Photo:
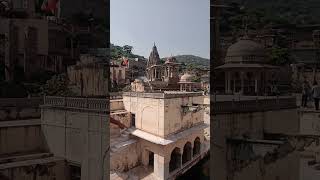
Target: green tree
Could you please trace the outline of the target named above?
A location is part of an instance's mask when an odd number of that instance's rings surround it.
[[[126,46],[122,46],[124,47],[122,48],[124,52],[128,55],[132,54],[133,47],[128,45],[124,45]]]
[[[292,63],[293,63],[293,61],[291,57],[290,56],[289,50],[286,48],[274,47],[273,49],[272,47],[271,54],[271,64],[276,65],[288,65]]]
[[[56,75],[51,78],[51,79],[47,81],[45,85],[41,87],[41,93],[42,95],[57,96],[72,96],[75,94],[69,89],[68,84],[68,80],[65,74],[59,74],[61,75]]]

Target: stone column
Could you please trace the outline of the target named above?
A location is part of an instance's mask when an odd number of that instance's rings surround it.
[[[228,72],[225,72],[225,93],[228,93],[229,87],[229,76]]]
[[[316,81],[317,80],[316,77],[316,68],[313,68],[313,82],[312,83]]]
[[[168,157],[162,155],[156,154],[154,154],[154,175],[159,179],[167,179],[169,176],[169,166],[170,158],[170,154],[167,155]]]
[[[149,164],[149,158],[148,160],[149,156],[149,152],[147,150],[143,150],[142,155],[142,164],[147,167]]]
[[[244,72],[240,72],[241,86],[241,94],[245,93],[244,92],[244,77],[243,76]]]
[[[258,80],[256,76],[255,79],[255,93],[258,94]]]
[[[231,91],[231,76],[229,72],[227,74],[228,79],[227,80],[228,85],[227,83],[227,93],[230,93]]]

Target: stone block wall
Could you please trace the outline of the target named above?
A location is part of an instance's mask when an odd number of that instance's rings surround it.
[[[70,179],[67,170],[67,165],[65,161],[61,160],[57,161],[53,161],[49,159],[42,159],[42,163],[36,164],[31,164],[25,163],[24,162],[25,166],[19,166],[19,163],[12,163],[11,167],[5,168],[2,167],[0,170],[0,179],[3,180],[13,180],[32,179],[35,177],[42,180],[49,179],[66,180]],[[40,168],[36,169],[35,168],[36,166]]]
[[[110,171],[119,171],[121,172],[126,171],[135,167],[141,163],[141,150],[140,145],[139,143],[135,143],[128,146],[122,150],[118,151],[117,152],[112,154],[110,158]]]
[[[104,178],[107,178],[106,173],[110,173],[102,170],[103,169],[108,169],[109,163],[109,156],[106,154],[109,142],[109,128],[108,117],[106,114],[88,111],[78,111],[74,109],[63,109],[46,107],[41,110],[42,112],[41,122],[42,130],[46,140],[49,149],[55,156],[64,158],[68,161],[81,165],[81,180],[92,179],[101,179],[102,173],[105,173]]]
[[[36,125],[29,126],[26,124],[19,126],[20,125],[15,126],[15,124],[10,124],[10,128],[5,126],[0,127],[0,155],[4,155],[7,156],[13,154],[25,153],[34,152],[43,152],[47,150],[47,149],[41,129],[40,122],[37,122],[40,124]],[[24,122],[27,123],[29,122]]]

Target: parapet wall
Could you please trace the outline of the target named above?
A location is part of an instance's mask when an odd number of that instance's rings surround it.
[[[11,156],[17,154],[36,153],[40,152],[44,152],[48,149],[45,144],[44,137],[41,131],[41,125],[40,120],[41,112],[39,106],[42,102],[42,98],[1,98],[0,103],[0,156]]]
[[[0,101],[0,121],[22,120],[35,119],[40,119],[40,110],[39,105],[42,104],[43,100],[42,98],[1,98]]]

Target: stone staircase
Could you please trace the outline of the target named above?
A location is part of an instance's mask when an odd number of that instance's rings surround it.
[[[134,139],[129,138],[131,137],[130,136],[132,129],[129,128],[122,131],[120,136],[118,138],[112,139],[110,141],[111,148],[110,149],[110,155],[112,155],[118,151],[124,148],[129,145],[133,144],[134,143],[138,141]]]

